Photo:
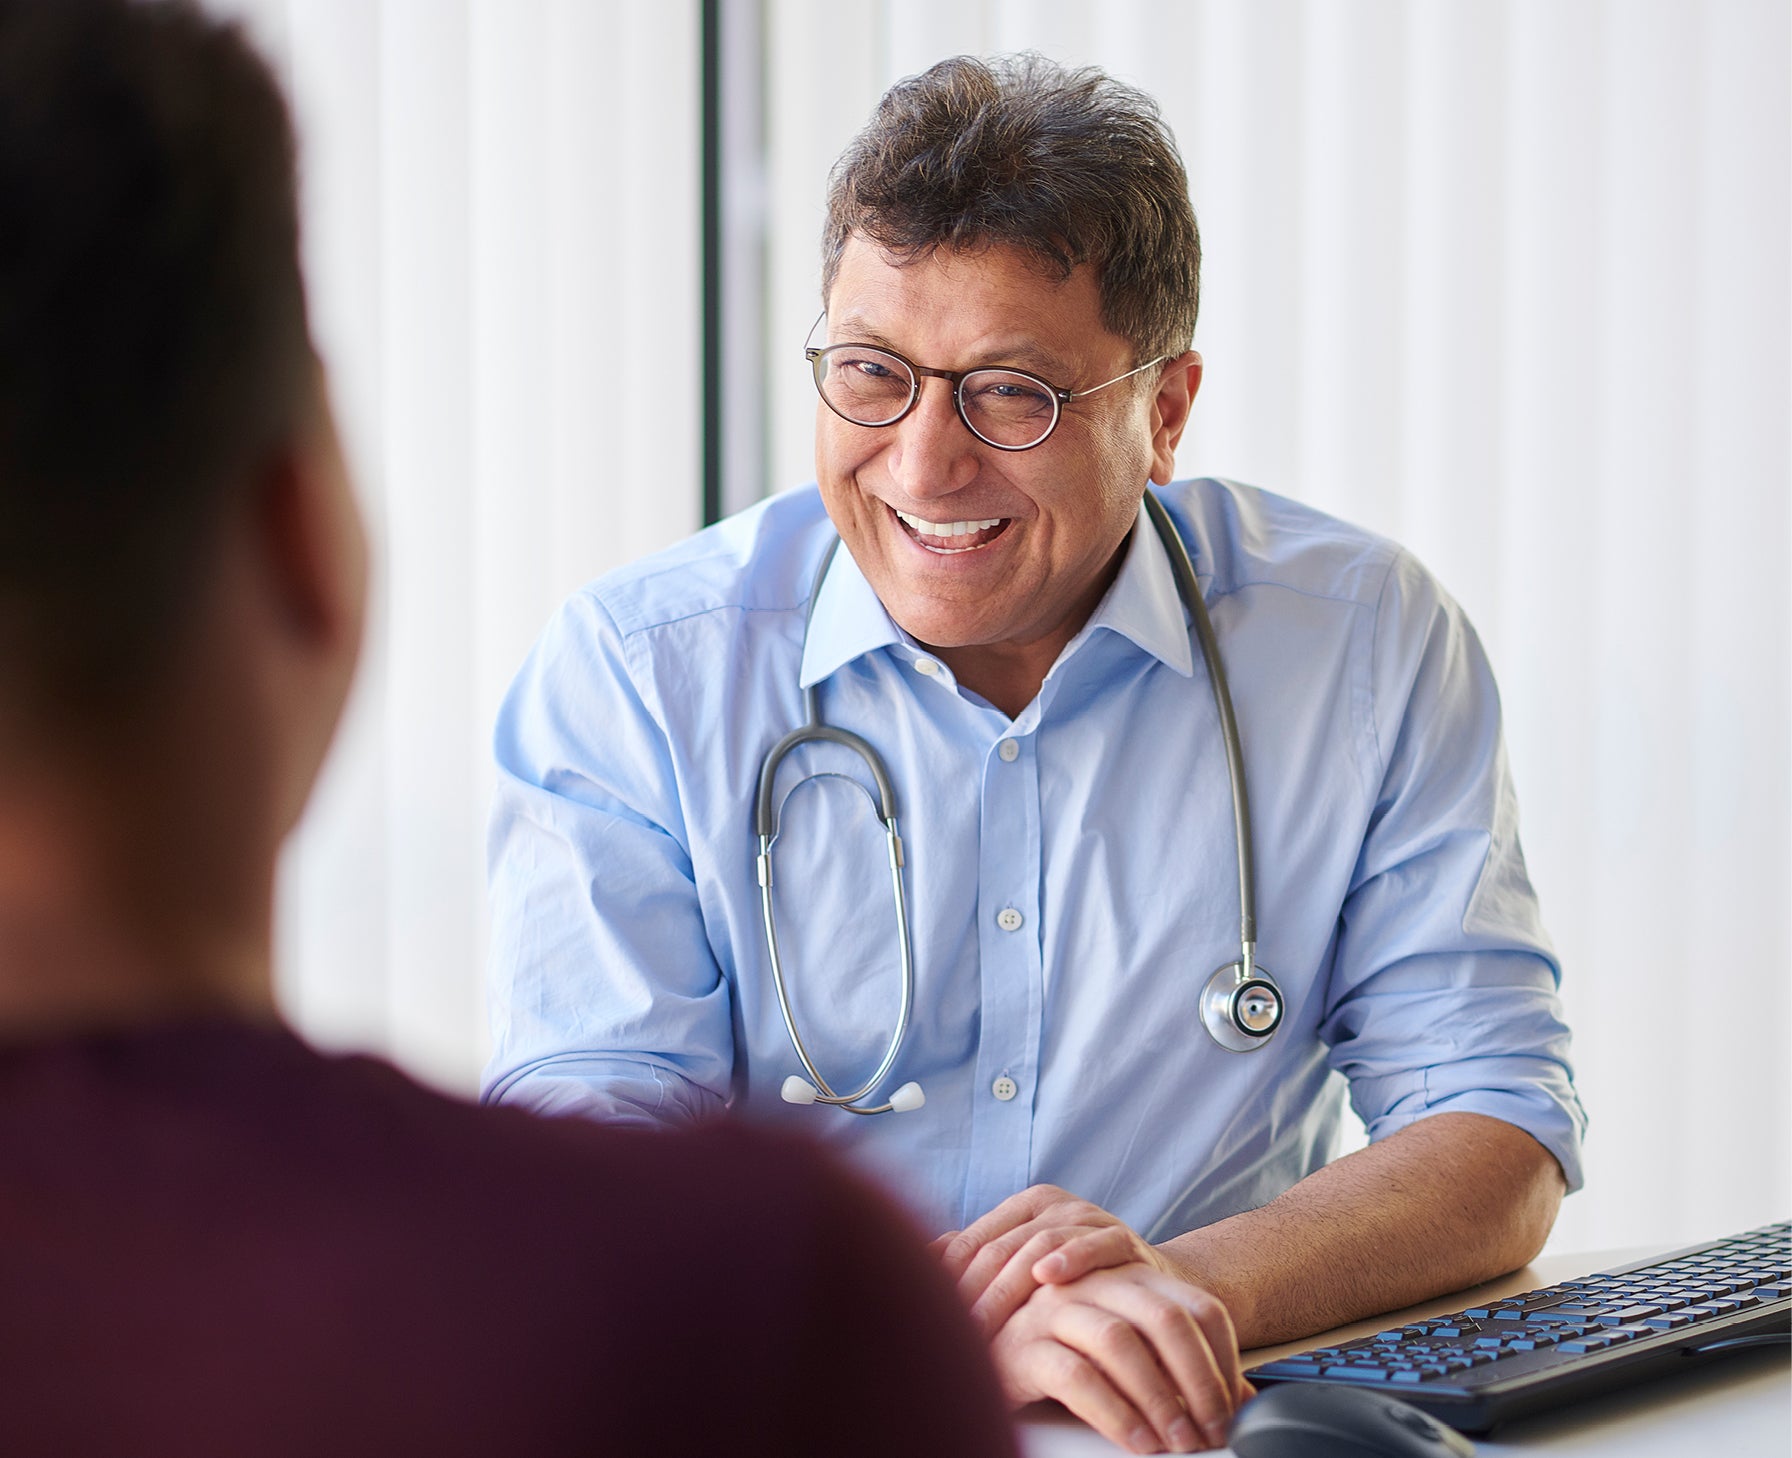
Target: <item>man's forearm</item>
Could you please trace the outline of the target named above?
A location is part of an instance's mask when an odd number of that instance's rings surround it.
[[[1309,1335],[1477,1283],[1522,1266],[1537,1254],[1553,1223],[1565,1186],[1555,1158],[1522,1129],[1475,1113],[1434,1115],[1318,1171],[1266,1206],[1185,1234],[1159,1247],[1185,1278],[1222,1298],[1232,1315],[1241,1347],[1250,1348]]]

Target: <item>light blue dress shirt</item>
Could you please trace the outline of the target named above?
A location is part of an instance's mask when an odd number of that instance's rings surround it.
[[[1375,1139],[1436,1111],[1476,1111],[1527,1129],[1579,1186],[1583,1116],[1572,1085],[1554,962],[1522,860],[1491,671],[1463,613],[1400,548],[1295,503],[1227,481],[1201,480],[1162,492],[1196,564],[1236,703],[1255,827],[1260,962],[1281,981],[1289,1011],[1268,1047],[1243,1055],[1220,1048],[1203,1030],[1197,996],[1213,969],[1238,957],[1237,877],[1226,762],[1211,691],[1163,546],[1141,513],[1113,586],[1015,720],[980,699],[893,623],[846,550],[834,556],[805,642],[806,601],[832,531],[814,487],[781,495],[574,594],[549,625],[511,688],[496,728],[498,786],[490,840],[494,1049],[485,1098],[644,1124],[676,1124],[733,1109],[809,1131],[883,1179],[932,1229],[958,1228],[1025,1186],[1049,1181],[1104,1206],[1155,1241],[1262,1204],[1325,1163],[1334,1148],[1344,1088]],[[865,735],[888,762],[899,799],[918,990],[911,1030],[884,1092],[912,1078],[926,1090],[924,1109],[872,1118],[780,1102],[781,1082],[800,1070],[772,988],[755,873],[754,792],[763,755],[803,718],[802,688],[815,683],[827,722]],[[799,749],[780,772],[775,888],[780,946],[804,1040],[834,1087],[854,1087],[878,1064],[897,1013],[900,967],[885,850],[862,761],[834,745]]]

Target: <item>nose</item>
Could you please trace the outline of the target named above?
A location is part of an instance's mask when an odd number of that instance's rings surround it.
[[[912,500],[931,499],[951,494],[969,484],[978,471],[977,440],[957,414],[950,382],[928,377],[922,381],[920,397],[908,415],[889,429],[894,437],[887,464],[894,482]]]

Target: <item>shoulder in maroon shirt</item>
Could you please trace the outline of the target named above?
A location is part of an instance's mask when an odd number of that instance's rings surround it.
[[[638,1133],[461,1104],[426,1091],[376,1060],[322,1057],[286,1032],[219,1022],[0,1050],[0,1448],[11,1454],[257,1455],[820,1454],[1001,1458],[1015,1443],[993,1377],[967,1319],[915,1235],[887,1205],[804,1143],[719,1124],[679,1135]]]

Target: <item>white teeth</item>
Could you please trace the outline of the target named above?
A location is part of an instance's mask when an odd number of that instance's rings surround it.
[[[946,523],[935,523],[898,511],[898,518],[920,535],[944,538],[965,535],[993,528],[1001,524],[1002,518]]]

